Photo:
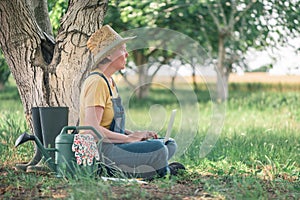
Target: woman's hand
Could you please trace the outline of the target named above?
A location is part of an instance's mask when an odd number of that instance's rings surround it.
[[[135,132],[134,132],[129,135],[128,134],[129,141],[127,142],[134,142],[141,141],[149,139],[157,139],[158,137],[156,132],[152,131],[137,131]]]

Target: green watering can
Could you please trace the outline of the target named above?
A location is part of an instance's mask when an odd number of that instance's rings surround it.
[[[84,166],[82,165],[78,165],[75,156],[75,152],[72,151],[72,147],[75,135],[80,130],[92,130],[96,134],[98,138],[100,138],[99,142],[102,142],[102,137],[93,126],[64,126],[59,135],[55,139],[55,148],[45,148],[42,144],[40,140],[36,137],[27,133],[26,132],[19,136],[15,143],[15,148],[21,144],[30,140],[34,140],[36,143],[38,148],[41,152],[45,158],[45,161],[48,165],[51,170],[55,172],[57,177],[72,176],[78,173],[93,175],[98,169],[97,165],[94,158],[93,164]],[[52,159],[49,153],[55,151],[55,160]],[[68,134],[68,131],[72,131],[73,134]]]

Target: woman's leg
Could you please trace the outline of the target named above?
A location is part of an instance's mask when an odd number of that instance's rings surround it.
[[[126,173],[132,174],[138,176],[147,177],[155,175],[156,173],[160,176],[164,176],[167,172],[168,168],[167,169],[168,164],[167,159],[168,161],[168,150],[167,146],[163,144],[160,140],[148,140],[134,143],[118,144],[110,144],[104,143],[102,146],[102,153],[110,160],[114,163]]]
[[[172,159],[171,158],[175,153],[177,149],[177,145],[174,139],[170,138],[165,144],[168,150],[168,160]],[[162,142],[162,143],[164,142],[164,138],[158,138],[160,139],[156,139],[158,140]]]
[[[168,150],[168,160],[171,159],[171,158],[175,153],[177,149],[177,145],[175,141],[175,140],[170,138],[166,143],[165,145],[167,146]]]

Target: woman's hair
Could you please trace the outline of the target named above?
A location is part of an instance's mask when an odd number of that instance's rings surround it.
[[[108,58],[106,57],[100,61],[99,64],[103,65],[108,63],[112,61]]]
[[[98,68],[100,66],[98,65],[103,65],[108,63],[112,61],[108,58],[106,56],[105,58],[101,60],[98,64],[94,66],[91,70],[94,70]]]

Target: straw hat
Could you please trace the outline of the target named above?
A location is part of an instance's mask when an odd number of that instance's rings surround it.
[[[95,61],[96,61],[94,65],[96,65],[112,52],[116,48],[120,46],[130,40],[136,37],[132,37],[122,38],[121,36],[108,25],[104,25],[98,30],[94,33],[91,36],[87,42],[87,46],[90,51],[92,52],[95,57]]]

